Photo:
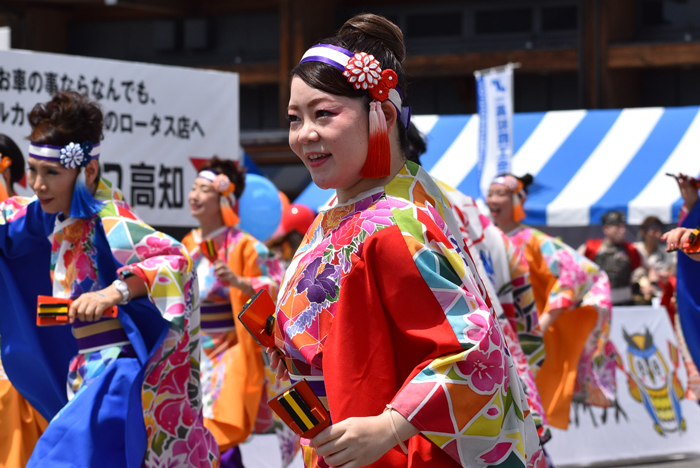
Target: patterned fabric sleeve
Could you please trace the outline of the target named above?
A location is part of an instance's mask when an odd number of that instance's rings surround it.
[[[26,213],[26,206],[34,200],[31,198],[22,197],[16,196],[18,197],[12,197],[0,202],[0,225],[2,225],[12,221],[22,216]]]
[[[437,221],[421,216],[422,210],[417,209],[418,216],[409,226],[401,221],[401,210],[393,210],[416,268],[431,291],[442,315],[452,332],[455,345],[452,351],[426,362],[417,368],[392,402],[392,407],[404,416],[430,440],[463,466],[471,466],[477,459],[479,463],[496,465],[507,460],[515,466],[527,466],[539,448],[537,436],[515,368],[507,352],[504,337],[496,319],[480,295],[474,293],[476,281],[471,275],[470,268],[454,269],[455,250],[445,247],[455,245],[448,240],[448,232]]]
[[[46,235],[44,222],[44,218],[40,216],[27,216],[27,211],[31,203],[36,199],[16,196],[7,199],[0,203],[0,252],[3,252],[10,257],[20,257],[29,253],[35,245],[34,242],[39,242],[46,239]],[[40,212],[41,210],[35,206],[35,212]]]
[[[107,202],[100,215],[112,251],[116,259],[126,265],[118,271],[122,278],[134,275],[138,276],[147,284],[149,298],[167,321],[182,316],[186,308],[186,286],[193,277],[191,261],[178,242],[166,234],[157,231],[142,221],[125,202],[117,200]]]
[[[599,267],[570,247],[554,238],[542,234],[537,237],[540,244],[540,250],[549,268],[556,280],[550,291],[549,304],[549,309],[552,310],[560,308],[569,309],[576,307],[593,286],[598,276]]]
[[[532,372],[535,377],[542,364],[545,355],[542,332],[539,326],[538,312],[530,278],[529,266],[523,253],[505,234],[501,233],[509,262],[510,274],[515,307],[515,315],[514,320],[510,320],[512,327],[516,332],[524,353],[527,357]]]
[[[242,247],[245,251],[245,258],[246,266],[244,273],[251,284],[256,293],[263,289],[267,290],[271,297],[276,298],[279,290],[279,286],[284,272],[278,260],[265,245],[251,237],[247,235],[245,243]]]

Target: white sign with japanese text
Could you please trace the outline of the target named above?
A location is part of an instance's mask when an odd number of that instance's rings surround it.
[[[239,82],[237,73],[230,73],[72,56],[11,50],[0,52],[0,132],[9,136],[21,147],[26,159],[30,127],[27,117],[35,104],[49,101],[55,91],[77,90],[100,104],[104,114],[104,139],[101,143],[100,162],[104,176],[120,187],[126,199],[149,224],[161,226],[192,226],[197,223],[190,215],[186,197],[189,188],[196,175],[196,164],[215,155],[228,159],[239,159]],[[31,195],[31,190],[20,187],[20,194]]]
[[[498,174],[510,173],[510,163],[513,152],[513,68],[517,65],[508,63],[505,67],[474,72],[477,86],[477,106],[480,119],[479,136],[478,180],[480,197],[485,200],[488,191],[489,185]]]

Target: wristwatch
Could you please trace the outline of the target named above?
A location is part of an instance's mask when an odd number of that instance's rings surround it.
[[[128,303],[130,298],[130,293],[127,285],[123,280],[117,279],[112,283],[115,287],[122,295],[122,301],[118,305],[124,305]]]

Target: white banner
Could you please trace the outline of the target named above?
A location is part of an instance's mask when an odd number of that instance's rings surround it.
[[[35,104],[49,101],[53,92],[71,89],[84,93],[101,104],[105,118],[100,160],[103,175],[121,188],[126,199],[149,224],[164,226],[193,226],[197,223],[189,214],[187,194],[196,174],[196,165],[215,155],[228,159],[239,159],[239,83],[237,74],[231,73],[13,50],[0,52],[0,132],[9,136],[20,146],[26,159],[28,144],[27,138],[31,131],[27,117]],[[31,194],[30,190],[20,189],[21,194]]]
[[[557,467],[611,464],[658,460],[682,456],[700,456],[700,407],[697,402],[685,399],[688,378],[673,329],[665,309],[640,306],[638,307],[614,307],[611,329],[611,338],[624,369],[616,369],[617,396],[619,408],[597,408],[572,405],[571,422],[567,431],[553,430],[553,438],[545,447]]]
[[[477,106],[479,117],[479,151],[478,170],[479,192],[484,200],[488,192],[489,185],[497,175],[510,172],[510,164],[513,152],[513,70],[517,65],[510,63],[503,67],[474,72],[477,86]]]

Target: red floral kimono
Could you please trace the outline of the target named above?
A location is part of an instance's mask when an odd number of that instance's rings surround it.
[[[327,405],[333,421],[381,414],[388,404],[421,431],[408,441],[408,456],[396,446],[371,466],[394,467],[540,466],[544,463],[534,423],[501,329],[468,252],[462,251],[463,241],[440,190],[425,171],[410,161],[388,185],[371,190],[344,204],[338,204],[321,213],[308,232],[285,275],[278,302],[276,343],[285,353],[292,380],[304,378]],[[302,439],[306,467],[326,466]]]

